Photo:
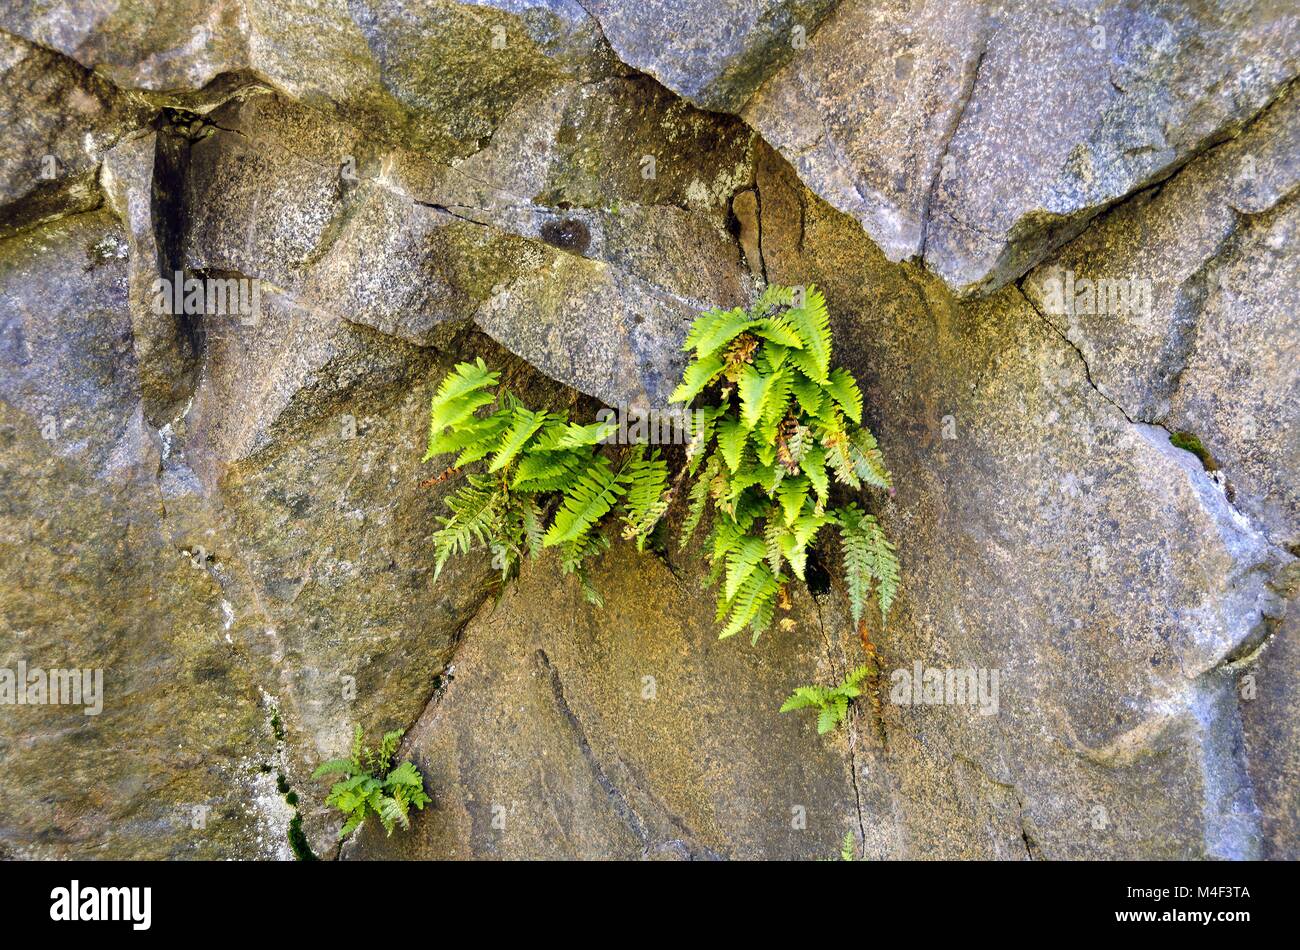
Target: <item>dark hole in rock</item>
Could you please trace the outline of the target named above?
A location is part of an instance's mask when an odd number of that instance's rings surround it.
[[[814,596],[821,596],[830,592],[831,577],[819,548],[814,548],[809,551],[805,567],[805,576],[808,589]]]
[[[728,233],[732,238],[738,240],[742,231],[742,226],[734,208],[734,198],[729,202],[725,226]]]
[[[590,243],[590,231],[582,221],[572,218],[566,218],[547,222],[541,226],[541,237],[546,243],[561,249],[581,253],[586,251]]]

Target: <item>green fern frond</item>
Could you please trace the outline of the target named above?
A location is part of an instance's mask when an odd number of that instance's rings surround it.
[[[728,556],[724,587],[724,599],[729,602],[735,598],[740,588],[758,568],[765,555],[765,546],[760,539],[744,536],[740,540],[737,546]]]
[[[486,545],[495,536],[501,517],[505,496],[499,489],[492,488],[490,480],[477,476],[470,476],[468,483],[446,499],[446,505],[452,512],[451,517],[440,519],[444,527],[433,533],[436,581],[450,556],[455,553],[468,553],[477,544]]]
[[[613,469],[608,459],[598,456],[586,468],[570,490],[566,492],[565,499],[543,541],[544,547],[559,545],[581,540],[597,521],[609,512],[626,488],[627,476]]]
[[[733,474],[739,470],[748,434],[746,429],[737,419],[723,419],[717,426],[717,444],[723,459]]]
[[[423,778],[412,762],[406,761],[392,769],[391,764],[404,733],[400,730],[390,731],[383,736],[377,750],[365,745],[362,729],[358,723],[354,732],[351,758],[331,760],[318,767],[313,774],[313,779],[342,771],[351,773],[348,778],[332,786],[324,802],[344,813],[345,820],[338,834],[340,840],[345,839],[362,827],[368,815],[374,814],[389,835],[398,826],[410,828],[409,810],[412,806],[421,809],[432,799],[424,792]]]
[[[512,479],[511,488],[521,491],[535,493],[565,490],[576,481],[580,472],[591,457],[575,451],[560,451],[552,452],[534,451],[528,453],[519,461]]]
[[[830,361],[832,342],[829,323],[829,315],[823,294],[816,287],[810,285],[805,291],[803,307],[793,307],[785,314],[785,318],[793,328],[805,345],[791,357],[811,379],[824,385],[829,382]]]
[[[459,425],[472,416],[477,409],[494,401],[496,396],[486,390],[497,383],[498,375],[488,370],[480,357],[474,364],[466,363],[457,364],[452,372],[441,383],[431,402],[430,425],[430,445],[443,429]],[[426,455],[426,459],[436,453],[431,449]]]
[[[312,779],[318,779],[326,775],[340,773],[351,776],[361,769],[353,759],[334,759],[321,764],[312,774]]]
[[[855,465],[855,457],[848,435],[841,430],[824,433],[822,440],[822,445],[825,451],[825,462],[839,482],[854,488],[861,488],[861,481]]]
[[[780,585],[776,578],[761,561],[760,553],[760,561],[730,602],[729,606],[730,614],[727,624],[718,637],[722,639],[732,636],[752,623],[764,608],[775,599]]]
[[[862,664],[851,671],[845,678],[843,685],[850,686],[855,686],[869,676],[871,669],[870,664]]]
[[[668,477],[667,466],[655,450],[646,455],[643,446],[638,445],[631,450],[629,459],[623,467],[623,472],[629,480],[626,494],[623,501],[624,510],[625,538],[636,541],[638,550],[643,550],[645,542],[668,508],[668,501],[665,497]]]
[[[583,425],[552,419],[547,424],[532,447],[535,452],[555,452],[596,446],[608,440],[618,432],[618,426],[612,422],[600,422]]]
[[[411,761],[405,761],[386,775],[384,783],[387,788],[395,788],[399,786],[408,786],[423,789],[423,779],[418,770]]]
[[[764,374],[752,365],[745,366],[741,373],[737,386],[741,409],[741,421],[746,429],[751,429],[758,424],[774,394],[777,381],[777,375]]]
[[[777,496],[782,510],[785,526],[792,526],[804,508],[808,498],[810,482],[807,478],[801,476],[783,480],[777,491]]]
[[[856,857],[856,842],[854,834],[851,830],[846,833],[841,846],[840,857],[842,861],[854,861]]]
[[[770,569],[775,576],[780,574],[782,562],[786,552],[793,541],[793,535],[786,531],[781,521],[777,519],[768,519],[764,529],[765,558]]]
[[[344,840],[360,827],[364,821],[366,816],[366,810],[362,809],[357,811],[353,811],[348,819],[338,833],[338,840]]]
[[[604,606],[603,598],[591,582],[586,562],[609,548],[608,538],[598,532],[589,532],[582,536],[561,546],[561,564],[564,572],[575,576],[578,580],[585,600],[598,608]]]
[[[840,529],[846,583],[854,624],[859,621],[874,581],[883,620],[887,617],[898,588],[899,578],[899,566],[894,547],[885,536],[875,516],[861,513],[855,505],[851,504],[836,511]]]
[[[824,388],[801,371],[797,371],[791,377],[791,392],[798,404],[801,412],[812,419],[819,416],[827,398]]]
[[[782,705],[779,711],[783,713],[816,706],[816,704],[806,698],[795,695],[791,695]]]
[[[509,465],[533,436],[546,422],[547,416],[545,412],[532,412],[521,406],[515,409],[509,425],[501,437],[498,449],[489,466],[489,472],[497,472]]]
[[[711,310],[701,315],[693,324],[688,334],[684,347],[695,351],[697,359],[704,359],[715,354],[753,323],[753,318],[742,309],[734,309],[729,311]]]
[[[540,556],[543,546],[543,538],[545,529],[542,522],[542,513],[540,507],[534,498],[525,497],[517,499],[520,521],[524,534],[524,539],[530,556],[534,558]]]
[[[404,733],[403,730],[393,730],[383,735],[377,757],[377,771],[387,771],[390,767],[392,758],[396,752]]]
[[[454,453],[462,453],[455,463],[458,467],[483,458],[497,442],[508,423],[511,415],[510,410],[501,410],[483,418],[471,418],[460,424],[431,435],[428,448],[423,460],[427,460],[438,455]]]
[[[773,343],[791,349],[802,349],[804,344],[799,334],[784,315],[761,318],[749,327],[749,332]]]
[[[856,382],[850,373],[841,367],[836,369],[830,374],[829,382],[824,388],[828,392],[850,420],[860,426],[862,418],[863,400],[861,392]]]
[[[670,403],[689,403],[723,371],[724,365],[723,360],[715,355],[701,360],[694,360],[687,366],[682,383],[678,385],[670,397]]]
[[[825,451],[821,446],[813,444],[806,447],[803,455],[799,460],[799,468],[803,475],[808,479],[822,506],[828,502],[830,489],[829,480],[826,471],[826,458]]]
[[[875,438],[869,430],[864,427],[849,436],[849,447],[854,471],[865,482],[876,487],[887,489],[891,487],[892,481]]]
[[[718,419],[724,416],[729,407],[729,400],[725,398],[719,406],[697,409],[687,415],[690,437],[686,450],[686,466],[689,476],[695,474],[709,444],[714,436]]]
[[[713,456],[693,484],[690,491],[688,512],[683,522],[680,534],[679,547],[684,550],[697,530],[710,500],[709,486],[718,464],[717,457]]]

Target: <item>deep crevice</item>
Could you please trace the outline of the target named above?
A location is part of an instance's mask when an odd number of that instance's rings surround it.
[[[186,193],[192,141],[174,130],[191,119],[198,122],[198,117],[171,109],[163,109],[156,124],[156,144],[151,193],[151,216],[157,250],[156,273],[165,280],[172,281],[178,273],[185,280],[184,248],[189,218],[188,202]],[[175,324],[176,338],[186,369],[191,372],[201,356],[203,348],[203,329],[198,315],[185,313],[182,307],[182,312],[170,314]]]

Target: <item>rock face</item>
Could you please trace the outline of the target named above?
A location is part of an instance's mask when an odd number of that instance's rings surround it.
[[[1300,323],[1289,300],[1297,281],[1297,13],[1274,3],[731,2],[681,5],[651,2],[195,2],[154,17],[149,4],[9,4],[0,18],[0,668],[100,670],[103,705],[0,705],[0,857],[188,857],[497,858],[815,858],[833,856],[848,831],[866,858],[1286,858],[1300,855],[1297,628],[1300,581]],[[865,658],[839,582],[794,591],[788,625],[755,644],[719,640],[697,550],[608,551],[592,576],[606,603],[594,609],[550,559],[499,591],[486,554],[454,559],[435,583],[429,536],[456,481],[421,463],[431,393],[454,362],[483,356],[531,406],[662,408],[684,365],[679,342],[699,309],[745,304],[768,283],[821,286],[831,306],[837,360],[857,374],[899,490],[865,500],[900,544],[904,589],[886,627],[868,620],[880,670],[843,730],[818,738],[810,720],[776,711],[793,686],[836,681]],[[399,729],[435,800],[404,836],[368,828],[340,849],[314,765],[344,752],[353,724]],[[903,687],[924,671],[968,671],[987,688],[964,701],[933,703]],[[189,280],[232,288],[232,306],[191,312],[158,303]]]
[[[586,604],[579,590],[553,570],[533,570],[493,608],[487,608],[466,628],[464,645],[407,741],[439,792],[435,809],[417,833],[390,841],[379,831],[344,847],[346,857],[553,858],[758,858],[775,854],[810,859],[834,854],[846,831],[859,832],[860,815],[853,770],[856,758],[843,734],[827,744],[813,740],[813,722],[779,714],[771,700],[808,680],[843,677],[851,644],[827,631],[852,629],[841,613],[832,627],[824,624],[821,608],[805,593],[793,612],[799,631],[756,650],[717,640],[711,596],[663,563],[626,548],[611,552],[592,579],[606,602],[603,610]],[[646,605],[646,590],[658,591],[654,604]],[[699,572],[699,560],[682,566]]]
[[[1280,4],[1160,3],[1045,4],[1029,2],[877,3],[842,2],[809,39],[806,51],[766,81],[740,113],[789,160],[811,188],[837,208],[855,217],[892,261],[917,257],[959,292],[992,290],[1019,276],[1111,203],[1168,175],[1204,148],[1230,134],[1268,103],[1296,72],[1297,12]]]

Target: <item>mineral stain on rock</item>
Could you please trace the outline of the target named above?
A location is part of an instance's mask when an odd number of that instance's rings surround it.
[[[590,245],[590,232],[585,223],[578,219],[570,217],[546,222],[541,226],[540,235],[543,241],[557,248],[580,254],[585,252]]]

